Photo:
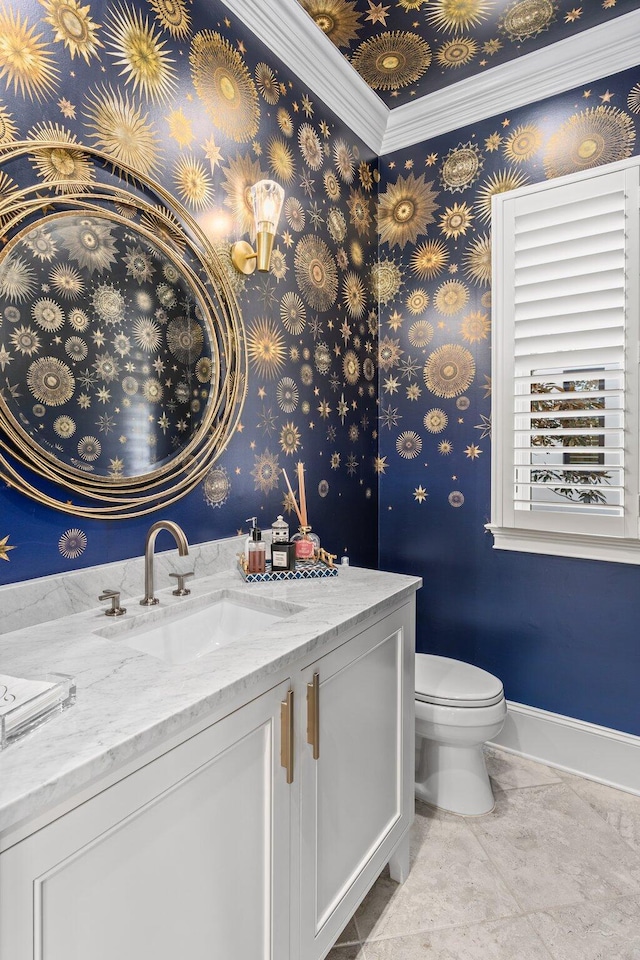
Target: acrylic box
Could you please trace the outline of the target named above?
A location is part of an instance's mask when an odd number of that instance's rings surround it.
[[[15,689],[26,691],[24,695],[16,697],[15,706],[0,711],[0,750],[29,733],[46,721],[65,710],[75,702],[76,690],[74,678],[65,674],[49,673],[32,680],[17,678],[8,678],[17,682]],[[13,686],[2,684],[6,692],[0,699],[0,707],[7,707],[7,697],[12,695]],[[29,696],[29,687],[33,688],[33,695]]]

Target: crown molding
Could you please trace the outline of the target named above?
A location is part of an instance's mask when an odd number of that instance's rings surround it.
[[[640,61],[638,42],[640,35],[640,10],[636,10],[610,21],[488,70],[485,74],[469,78],[390,111],[380,156],[427,140],[486,118],[535,102],[637,65]]]
[[[259,38],[277,56],[358,136],[379,156],[390,111],[296,0],[222,0],[225,6]]]

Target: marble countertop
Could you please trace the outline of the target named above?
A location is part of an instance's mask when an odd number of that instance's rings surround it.
[[[0,635],[0,661],[3,673],[34,678],[51,671],[74,675],[78,700],[72,707],[0,753],[0,832],[41,814],[216,711],[236,702],[243,692],[256,688],[311,651],[319,650],[339,634],[409,598],[421,586],[420,578],[342,566],[336,578],[248,585],[235,569],[190,581],[191,598],[173,598],[170,587],[156,592],[164,610],[219,590],[231,592],[235,599],[244,596],[251,605],[276,606],[285,617],[267,628],[185,664],[173,665],[97,633],[115,622],[104,617],[105,605]],[[117,622],[157,615],[158,607],[147,610],[126,597],[127,614]]]

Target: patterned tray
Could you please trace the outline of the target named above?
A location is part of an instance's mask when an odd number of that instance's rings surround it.
[[[299,560],[296,571],[271,571],[271,560],[266,560],[266,573],[247,573],[239,560],[238,567],[246,583],[255,583],[301,580],[334,577],[338,575],[338,569],[335,565],[331,567],[321,561],[309,563]]]

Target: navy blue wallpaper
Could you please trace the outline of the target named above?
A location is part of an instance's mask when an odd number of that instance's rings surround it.
[[[380,354],[380,563],[383,568],[422,575],[426,584],[418,596],[418,649],[471,661],[501,676],[509,699],[640,735],[640,645],[637,638],[640,615],[640,569],[634,566],[570,560],[492,550],[492,537],[483,529],[490,516],[491,372],[491,196],[508,189],[631,156],[640,152],[640,67],[553,98],[501,115],[383,158],[381,162],[380,203],[381,256],[394,274],[381,305]]]
[[[375,565],[377,552],[376,416],[377,308],[371,268],[377,254],[374,207],[378,160],[260,43],[216,1],[98,0],[86,5],[72,0],[8,0],[0,9],[0,145],[27,139],[35,146],[19,172],[0,171],[0,198],[32,183],[42,183],[64,197],[71,178],[91,182],[96,174],[90,157],[38,145],[53,140],[94,147],[156,181],[177,198],[208,232],[221,256],[228,259],[229,243],[253,233],[247,188],[266,175],[282,183],[286,196],[269,274],[231,275],[243,314],[249,360],[247,397],[239,426],[228,448],[193,492],[161,514],[181,523],[192,543],[246,532],[246,518],[256,514],[265,528],[282,512],[294,523],[282,470],[293,480],[298,460],[305,463],[309,520],[325,547],[365,565]],[[68,465],[103,476],[125,470],[134,438],[126,422],[142,392],[158,413],[142,441],[153,444],[151,462],[170,454],[194,400],[172,394],[181,378],[183,331],[179,270],[163,267],[131,237],[117,240],[107,221],[93,225],[91,252],[76,232],[77,223],[42,228],[13,251],[0,251],[0,391],[16,417],[23,410],[34,437],[45,426]],[[146,530],[159,514],[117,522],[86,520],[67,514],[41,506],[4,485],[0,491],[0,582],[10,582],[141,554]],[[210,363],[204,350],[195,373],[205,398]]]

